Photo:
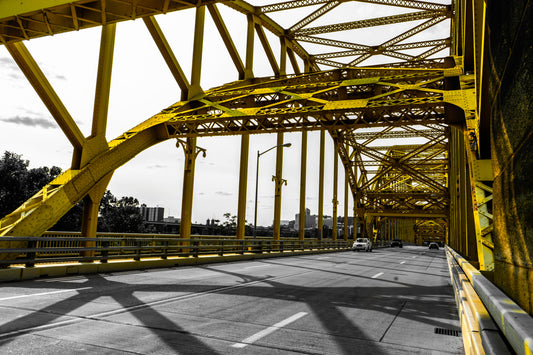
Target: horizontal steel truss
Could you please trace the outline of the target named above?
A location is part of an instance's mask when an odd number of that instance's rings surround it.
[[[339,154],[345,167],[359,215],[371,215],[426,218],[447,218],[449,206],[449,201],[447,185],[448,159],[447,155],[448,147],[447,143],[448,133],[446,126],[442,126],[440,134],[428,140],[425,144],[405,146],[390,146],[386,152],[382,152],[382,147],[371,147],[372,142],[388,132],[393,128],[388,127],[380,131],[374,132],[374,137],[358,142],[351,131],[340,132],[334,135],[339,143]],[[377,170],[368,169],[377,166]],[[409,130],[415,129],[409,126]]]
[[[0,235],[40,235],[49,228],[74,205],[94,189],[111,173],[139,153],[153,145],[170,138],[197,137],[310,130],[328,130],[334,138],[340,136],[335,132],[349,132],[358,127],[387,127],[425,125],[423,132],[438,130],[447,121],[446,104],[457,105],[465,110],[470,108],[470,90],[443,91],[444,78],[462,75],[462,68],[458,66],[449,69],[359,69],[339,70],[271,79],[256,79],[237,82],[209,91],[197,98],[186,102],[178,102],[108,143],[108,148],[93,158],[79,170],[67,170],[12,213],[0,220]],[[351,189],[357,193],[357,181],[351,176]],[[440,187],[433,186],[433,190],[441,192]]]
[[[153,117],[148,124],[163,123],[169,137],[228,135],[328,129],[328,130],[369,127],[416,125],[425,125],[446,123],[445,112],[446,103],[469,109],[473,103],[474,91],[466,90],[445,91],[443,86],[447,70],[453,71],[458,69],[422,70],[371,69],[337,70],[304,75],[298,75],[270,81],[266,83],[238,83],[239,86],[210,90],[192,103],[179,102]]]
[[[212,8],[217,3],[221,3],[252,18],[260,28],[265,28],[284,41],[291,53],[295,53],[303,59],[313,68],[318,70],[318,64],[334,67],[354,66],[375,55],[384,55],[404,61],[413,61],[425,59],[442,50],[451,46],[451,39],[435,39],[419,42],[407,42],[409,38],[453,16],[451,6],[423,1],[386,0],[359,0],[359,2],[398,8],[400,12],[406,9],[421,10],[391,16],[374,18],[344,23],[336,23],[315,27],[306,26],[345,2],[328,0],[312,1],[292,1],[265,6],[254,6],[242,0],[205,2],[192,0],[188,1],[164,0],[160,1],[148,0],[80,0],[76,1],[58,0],[49,1],[42,5],[37,2],[22,2],[15,0],[4,0],[0,5],[0,42],[5,44],[98,26],[106,25],[123,21],[152,17],[159,14],[188,9],[204,5]],[[313,35],[393,24],[409,23],[411,28],[377,46],[368,46],[316,37]],[[319,9],[304,17],[287,29],[283,28],[266,15],[270,12],[279,11],[319,4],[324,4]],[[352,49],[348,51],[309,54],[300,42],[309,42]],[[348,63],[341,63],[327,59],[346,56],[357,56]],[[402,51],[414,48],[429,48],[422,53],[417,55],[409,55]],[[427,20],[420,24],[419,20]]]

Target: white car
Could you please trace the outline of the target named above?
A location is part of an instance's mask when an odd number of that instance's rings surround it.
[[[367,238],[357,238],[354,242],[352,246],[352,250],[355,252],[356,251],[363,250],[367,252],[372,252],[372,242]]]

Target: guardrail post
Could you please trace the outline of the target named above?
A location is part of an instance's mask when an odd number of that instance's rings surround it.
[[[108,262],[108,258],[109,248],[108,250],[110,243],[109,241],[101,241],[101,257],[100,262],[102,263],[106,263]]]
[[[225,255],[224,254],[224,240],[220,240],[220,247],[218,255],[221,256]]]
[[[135,241],[136,251],[136,256],[134,258],[135,261],[140,261],[141,255],[141,242],[139,241]]]
[[[193,241],[193,256],[197,258],[199,254],[199,241]]]
[[[165,260],[167,259],[168,247],[168,241],[163,241],[162,244],[163,244],[162,253],[161,259]]]
[[[238,241],[240,245],[241,252],[239,253],[242,255],[244,255],[245,249],[245,241],[246,240],[242,239]]]
[[[278,251],[281,252],[285,251],[284,250],[284,242],[282,241],[279,242],[279,247]]]
[[[34,261],[36,256],[36,252],[34,251],[27,253],[27,259],[29,259],[30,260],[26,262],[25,266],[28,267],[33,267],[35,266],[35,262]],[[31,240],[33,241],[28,241],[28,248],[31,249],[36,248],[37,242],[38,241]]]

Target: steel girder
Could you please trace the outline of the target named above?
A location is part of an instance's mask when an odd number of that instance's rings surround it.
[[[108,143],[108,149],[93,158],[80,170],[68,170],[53,181],[15,211],[0,221],[0,231],[2,235],[40,235],[51,226],[105,177],[140,152],[161,141],[172,138],[195,137],[309,130],[328,130],[343,146],[347,145],[338,137],[349,137],[353,129],[360,127],[388,127],[422,125],[434,131],[447,121],[444,108],[448,104],[461,104],[464,109],[470,107],[467,99],[458,100],[457,96],[469,98],[468,91],[457,93],[443,90],[444,78],[462,73],[460,66],[448,69],[390,69],[386,68],[350,69],[291,76],[273,79],[254,79],[255,83],[245,80],[211,90],[195,100],[178,102]],[[351,172],[350,183],[352,193],[357,194],[360,185]],[[417,169],[404,165],[402,171],[419,176]],[[351,159],[343,161],[345,168],[351,166]],[[441,149],[441,142],[436,138],[432,142]],[[356,141],[349,141],[354,147],[361,148]],[[433,191],[442,193],[438,186],[432,186]],[[417,206],[411,199],[405,206]],[[414,164],[420,164],[420,159],[415,159]],[[369,186],[368,179],[363,186]]]
[[[390,159],[401,159],[392,152],[384,153],[365,141],[398,137],[425,137],[430,141],[442,136],[443,124],[462,125],[446,111],[452,104],[463,109],[471,132],[477,133],[479,100],[480,70],[475,71],[476,81],[464,73],[461,57],[456,57],[456,67],[445,69],[442,61],[428,58],[444,48],[454,45],[454,53],[470,60],[464,33],[468,25],[463,8],[422,1],[382,0],[363,0],[358,2],[408,9],[417,11],[379,18],[309,27],[315,21],[348,2],[344,1],[294,1],[257,7],[240,0],[219,2],[248,16],[259,36],[276,74],[283,73],[283,65],[278,65],[262,29],[267,29],[282,40],[295,72],[299,74],[295,54],[305,61],[306,70],[318,70],[321,65],[343,69],[313,74],[283,76],[276,79],[252,79],[248,55],[245,66],[216,7],[217,1],[201,3],[197,1],[111,0],[77,1],[51,0],[28,2],[5,0],[0,5],[0,42],[12,45],[19,41],[142,17],[182,90],[182,100],[194,96],[193,100],[179,102],[107,144],[80,139],[84,157],[69,170],[0,222],[0,234],[29,233],[36,235],[77,201],[94,191],[118,167],[143,149],[168,138],[318,130],[328,130],[335,140],[348,175],[352,194],[356,195],[362,186],[367,188],[366,197],[355,199],[361,202],[375,201],[376,213],[384,213],[383,205],[394,204],[414,216],[416,207],[424,204],[423,196],[411,190],[410,199],[398,192],[388,195],[385,190],[367,190],[372,186],[398,185],[403,180],[383,171],[393,165]],[[199,87],[191,88],[153,16],[159,14],[201,6],[206,4],[232,58],[241,79],[246,76],[248,80],[229,84],[203,93]],[[368,45],[349,41],[336,35],[350,30],[401,23],[410,25],[405,31],[376,45]],[[409,41],[416,34],[452,17],[455,25],[452,32],[455,40],[443,38]],[[324,5],[304,17],[295,17],[292,26],[282,27],[268,14],[318,4]],[[352,69],[348,67],[380,55],[402,60],[385,68]],[[417,163],[416,167],[435,167],[434,175],[427,175],[424,183],[436,190],[442,180],[442,169],[436,159],[432,162]],[[444,90],[444,83],[451,78],[457,78],[460,85],[451,90]],[[474,51],[477,68],[481,65],[479,40]],[[435,209],[438,203],[426,196],[425,209]],[[374,168],[365,160],[363,152],[375,155]],[[418,170],[404,163],[403,174],[416,174]],[[491,189],[477,180],[478,190],[486,192]],[[322,50],[310,49],[306,43],[319,44]],[[405,51],[413,49],[426,49],[413,55]],[[471,157],[472,167],[483,165]],[[382,133],[360,131],[369,127]],[[345,62],[328,60],[333,58],[348,58]],[[350,51],[335,52],[335,48],[344,48]],[[327,38],[314,36],[323,33]],[[60,102],[51,108],[60,107]]]

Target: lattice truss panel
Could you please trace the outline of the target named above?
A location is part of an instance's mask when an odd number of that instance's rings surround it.
[[[435,124],[428,127],[422,126],[408,126],[395,128],[389,127],[374,132],[362,134],[355,131],[346,131],[338,136],[341,143],[341,150],[346,152],[348,159],[344,164],[349,166],[350,172],[356,180],[356,184],[351,184],[355,189],[356,205],[364,209],[365,213],[402,217],[412,216],[434,218],[447,218],[449,202],[447,184],[448,159],[447,132],[446,126]],[[379,142],[394,141],[396,145],[389,145],[379,146]],[[402,142],[407,143],[415,141],[419,144],[398,144]]]
[[[28,212],[41,208],[49,215],[46,221],[28,222],[29,229],[48,228],[85,195],[99,181],[143,150],[161,141],[172,138],[230,135],[326,129],[340,143],[339,153],[349,175],[351,189],[357,200],[376,209],[396,206],[411,212],[415,210],[436,213],[437,205],[445,202],[445,189],[444,185],[446,140],[445,136],[446,106],[452,104],[465,108],[469,107],[468,93],[443,90],[445,78],[461,73],[461,67],[452,68],[418,69],[352,69],[297,75],[279,79],[256,79],[229,84],[206,92],[204,96],[195,100],[178,102],[110,142],[108,150],[97,156],[81,170],[68,170],[16,211],[0,221],[2,234],[12,233],[15,226],[23,222]],[[417,136],[423,139],[419,145],[403,147],[394,144],[383,153],[383,147],[373,147],[366,143],[381,138],[387,139]],[[380,128],[376,132],[364,133],[368,138],[361,141],[354,131],[359,128]],[[376,171],[371,171],[367,164],[373,164]],[[377,198],[372,192],[380,192],[382,197]],[[394,196],[382,196],[392,192]],[[54,195],[59,201],[53,202]]]
[[[175,0],[88,0],[68,1],[64,0],[28,1],[5,0],[0,5],[0,38],[4,44],[91,27],[162,14],[207,4],[212,7],[219,2],[242,13],[252,16],[262,42],[267,41],[263,28],[269,30],[288,44],[291,56],[296,55],[308,59],[314,69],[338,68],[387,62],[403,62],[418,61],[433,57],[437,54],[442,57],[450,53],[445,50],[451,46],[450,30],[453,13],[450,0],[419,1],[415,0],[363,0],[357,1],[303,0],[277,3],[270,1],[210,1],[206,2]]]
[[[357,208],[368,209],[368,213],[385,213],[392,209],[403,215],[422,215],[441,219],[448,209],[445,184],[447,137],[446,124],[461,124],[446,113],[454,105],[471,114],[475,109],[475,92],[470,75],[465,75],[459,56],[451,64],[436,58],[449,55],[451,19],[454,13],[450,1],[382,0],[341,1],[307,0],[276,3],[265,1],[220,1],[120,0],[78,1],[54,0],[27,2],[5,0],[0,2],[0,41],[7,47],[72,143],[79,157],[76,166],[64,173],[12,213],[0,221],[0,235],[40,235],[82,198],[94,195],[95,202],[114,170],[143,150],[166,139],[312,130],[327,130],[336,142]],[[102,142],[103,131],[91,139],[83,137],[44,77],[34,65],[20,41],[96,26],[109,30],[111,23],[142,18],[182,91],[182,100],[109,142]],[[204,92],[199,86],[200,59],[193,57],[193,71],[190,80],[185,76],[156,20],[156,15],[190,8],[207,9],[231,57],[240,80]],[[227,6],[248,18],[248,32],[258,37],[275,78],[253,78],[253,58],[239,52],[219,11],[219,6]],[[265,29],[280,40],[281,55],[275,55]],[[460,79],[461,89],[445,90],[445,81],[455,77]],[[101,58],[106,56],[104,37],[112,47],[111,35],[106,36],[103,30]],[[204,25],[196,23],[195,34]],[[109,97],[102,96],[100,106]],[[288,58],[293,70],[286,66]]]

